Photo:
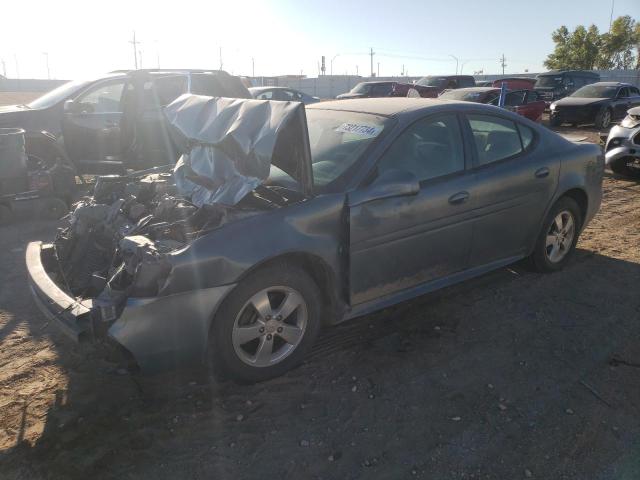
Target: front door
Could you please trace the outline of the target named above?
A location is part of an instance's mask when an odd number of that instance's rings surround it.
[[[477,182],[470,191],[476,216],[474,222],[470,266],[475,267],[527,254],[531,244],[531,240],[537,238],[538,229],[557,185],[560,163],[546,152],[536,150],[536,133],[525,125],[497,115],[471,114],[467,116],[476,148],[474,163]]]
[[[122,143],[123,97],[127,88],[127,80],[123,78],[103,81],[95,85],[75,98],[71,110],[64,112],[62,125],[64,144],[69,156],[76,164],[82,173],[97,173],[105,170],[104,165],[121,163]]]
[[[468,194],[474,183],[473,176],[465,170],[465,151],[460,120],[456,114],[441,114],[418,120],[400,134],[378,162],[373,177],[391,169],[409,171],[421,182],[421,188],[418,195],[375,200],[350,208],[350,290],[351,304],[355,305],[374,300],[464,270],[467,265],[472,228],[470,218],[472,214]]]

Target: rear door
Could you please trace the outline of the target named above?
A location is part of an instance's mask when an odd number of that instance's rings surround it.
[[[165,106],[187,91],[188,81],[187,76],[183,74],[159,76],[152,77],[145,81],[142,88],[142,104],[137,127],[137,140],[138,145],[137,154],[129,160],[129,168],[140,169],[170,164],[176,162],[176,152],[170,139],[163,111]]]
[[[460,118],[454,113],[435,115],[418,120],[403,131],[380,159],[373,174],[374,178],[387,170],[402,170],[413,173],[420,181],[421,191],[414,196],[381,199],[351,207],[349,212],[350,220],[350,293],[353,306],[451,275],[467,268],[472,228],[470,219],[473,214],[468,193],[475,183],[473,175],[465,169],[465,151]]]
[[[126,77],[98,82],[76,97],[71,111],[65,111],[63,115],[62,128],[65,147],[69,156],[83,173],[95,173],[104,171],[103,165],[111,163],[121,164],[120,156],[124,148],[121,128],[124,116],[123,111],[123,99],[131,86]]]
[[[518,256],[528,253],[532,241],[537,235],[537,230],[550,200],[555,192],[559,173],[559,162],[539,151],[535,132],[525,125],[497,115],[469,113],[465,116],[475,144],[474,167],[477,182],[469,192],[477,217],[474,222],[470,266],[475,267]]]

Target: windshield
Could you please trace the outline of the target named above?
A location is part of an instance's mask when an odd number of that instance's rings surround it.
[[[371,84],[363,83],[359,83],[349,92],[351,93],[360,94],[364,94],[368,93],[371,87]]]
[[[307,113],[307,118],[314,182],[315,186],[323,187],[333,182],[343,175],[362,155],[381,133],[389,120],[384,117],[369,114],[340,111],[309,109]]]
[[[554,88],[562,86],[563,78],[562,76],[539,76],[536,81],[534,88],[550,88],[550,87]]]
[[[614,98],[617,91],[617,87],[613,86],[604,86],[588,85],[579,89],[572,94],[571,97],[586,98]]]
[[[478,103],[483,102],[486,97],[490,95],[495,95],[500,92],[493,93],[495,92],[468,90],[461,89],[463,90],[450,90],[442,93],[439,98],[443,99],[458,100],[474,102]]]
[[[37,98],[27,105],[29,108],[36,109],[41,109],[48,108],[66,99],[90,83],[87,81],[82,80],[80,81],[74,81],[68,82],[45,94]]]
[[[442,88],[446,85],[447,78],[443,77],[424,77],[419,80],[415,83],[418,85],[428,86]]]

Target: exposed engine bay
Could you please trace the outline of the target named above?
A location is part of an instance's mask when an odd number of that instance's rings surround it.
[[[58,268],[56,283],[75,298],[97,298],[98,304],[101,300],[117,309],[119,302],[129,296],[146,297],[159,295],[171,268],[166,256],[185,247],[198,238],[230,222],[303,200],[302,194],[277,186],[259,186],[234,206],[214,204],[197,207],[177,193],[173,175],[170,171],[125,175],[102,176],[97,178],[92,196],[85,197],[75,205],[68,217],[69,226],[59,229],[54,245]]]

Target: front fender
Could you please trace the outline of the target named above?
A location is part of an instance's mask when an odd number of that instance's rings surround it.
[[[293,252],[308,253],[321,259],[335,272],[339,272],[342,239],[344,234],[343,222],[344,194],[330,194],[293,205],[262,213],[227,224],[198,239],[185,249],[170,256],[172,270],[160,294],[167,295],[197,289],[237,283],[245,272],[270,259]]]

